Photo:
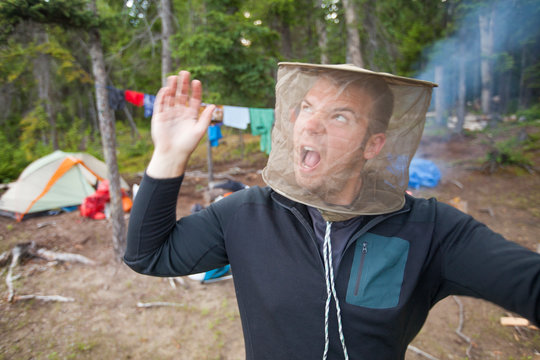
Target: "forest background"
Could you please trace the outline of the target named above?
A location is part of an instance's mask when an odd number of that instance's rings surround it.
[[[438,120],[443,126],[448,116],[468,113],[510,115],[532,119],[540,115],[540,28],[536,25],[540,14],[540,2],[531,0],[507,1],[480,1],[314,0],[158,0],[97,1],[97,13],[91,10],[92,0],[6,0],[0,7],[0,182],[12,182],[28,163],[56,149],[87,152],[105,158],[100,131],[96,91],[105,90],[96,86],[90,51],[93,31],[98,31],[104,58],[106,85],[155,95],[165,76],[186,69],[203,82],[205,89],[203,102],[253,107],[273,107],[276,70],[278,61],[293,61],[323,63],[354,63],[374,71],[384,71],[438,82]],[[125,110],[112,113],[116,132],[134,135],[117,139],[116,146],[121,172],[141,171],[153,147],[147,134],[150,119],[143,117],[143,109],[128,104]]]

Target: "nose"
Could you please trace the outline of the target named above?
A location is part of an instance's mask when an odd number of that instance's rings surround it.
[[[309,134],[315,135],[322,134],[324,131],[324,115],[322,111],[316,111],[306,116],[304,127],[305,131]]]

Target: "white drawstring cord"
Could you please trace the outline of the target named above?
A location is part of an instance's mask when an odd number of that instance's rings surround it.
[[[332,261],[332,252],[330,236],[331,232],[331,222],[327,221],[323,248],[323,254],[325,270],[325,276],[327,292],[327,296],[325,308],[325,345],[324,349],[323,360],[326,360],[329,346],[329,335],[328,331],[329,307],[332,295],[333,295],[335,302],[339,334],[344,354],[344,358],[348,360],[348,354],[343,333],[341,317],[341,311],[335,287],[334,275]]]
[[[325,344],[323,356],[323,360],[326,360],[328,351],[329,343],[329,335],[328,331],[329,329],[328,325],[329,317],[329,307],[331,299],[331,293],[329,276],[328,255],[328,251],[327,242],[329,242],[329,222],[327,222],[325,237],[323,245],[323,256],[325,271],[325,278],[326,282],[327,296],[325,308]]]

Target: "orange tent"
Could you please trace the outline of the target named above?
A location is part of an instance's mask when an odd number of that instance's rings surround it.
[[[80,205],[85,198],[95,192],[95,187],[98,182],[109,178],[105,163],[87,153],[71,153],[56,151],[31,163],[21,174],[18,179],[0,199],[0,214],[10,216],[20,220],[27,214],[38,213],[58,208]],[[129,190],[128,184],[121,178],[121,189]]]

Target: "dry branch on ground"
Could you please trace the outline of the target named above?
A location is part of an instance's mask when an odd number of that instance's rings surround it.
[[[4,266],[10,263],[6,279],[6,284],[8,289],[7,302],[14,302],[20,300],[36,299],[43,301],[48,301],[69,302],[74,301],[74,299],[57,295],[38,295],[32,294],[16,296],[14,291],[13,282],[20,277],[14,274],[15,268],[25,259],[35,258],[42,259],[49,261],[76,262],[82,263],[88,265],[96,264],[93,260],[78,254],[51,251],[44,248],[37,248],[35,242],[19,243],[13,247],[11,251],[4,252],[0,256],[0,266]]]

